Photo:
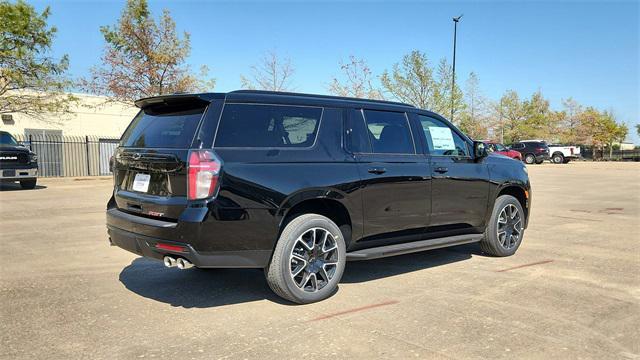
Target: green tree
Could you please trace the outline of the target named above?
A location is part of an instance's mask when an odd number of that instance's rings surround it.
[[[339,96],[375,99],[383,99],[382,93],[372,83],[373,78],[372,73],[365,60],[357,58],[351,55],[348,63],[341,62],[340,67],[343,73],[342,78],[334,77],[332,81],[329,85],[329,92]]]
[[[521,127],[520,123],[524,120],[525,116],[523,103],[520,98],[517,92],[513,90],[508,90],[494,105],[494,116],[495,122],[494,126],[495,137],[499,138],[501,143],[509,144],[523,139],[521,132]]]
[[[584,113],[589,113],[585,120],[585,129],[590,133],[591,143],[594,147],[599,148],[603,153],[605,147],[609,149],[609,157],[612,158],[613,145],[617,142],[623,142],[628,133],[628,127],[624,124],[619,124],[612,113],[608,111],[600,112],[592,108],[588,108]]]
[[[62,114],[70,112],[70,108],[78,99],[64,92],[72,83],[63,75],[68,67],[69,60],[67,54],[57,60],[48,55],[57,30],[53,27],[48,26],[47,21],[50,14],[50,8],[46,8],[41,13],[37,13],[34,7],[21,0],[14,3],[7,1],[0,1],[0,113],[22,113],[44,121],[53,121],[49,115],[56,114]]]
[[[465,110],[466,106],[464,99],[464,94],[456,81],[452,97],[452,82],[453,78],[452,73],[452,67],[444,57],[439,62],[435,78],[438,90],[435,94],[437,95],[435,101],[436,105],[433,111],[437,112],[446,117],[452,117],[452,122],[457,123],[456,115]]]
[[[115,26],[102,26],[100,30],[106,42],[101,65],[91,69],[91,78],[82,80],[82,86],[89,91],[108,96],[118,101],[131,102],[139,98],[179,92],[203,91],[212,89],[216,81],[207,78],[208,70],[205,66],[201,67],[199,77],[192,73],[186,61],[191,49],[189,33],[184,32],[180,38],[176,31],[176,25],[168,10],[163,10],[163,14],[157,22],[152,17],[146,0],[128,0],[119,20]]]
[[[563,111],[559,113],[559,125],[560,129],[559,133],[560,141],[567,144],[585,144],[584,137],[582,130],[582,125],[580,119],[580,115],[584,110],[582,106],[572,98],[562,99]]]
[[[635,127],[636,125],[636,131],[637,133],[639,137],[640,135],[640,124],[636,124]]]
[[[529,139],[550,139],[555,138],[557,132],[559,116],[550,109],[549,101],[542,95],[541,91],[536,91],[529,99],[524,101],[522,105],[524,114],[524,120],[518,123],[519,128],[518,132],[519,136]]]
[[[387,70],[384,71],[380,78],[383,88],[395,98],[403,102],[408,103],[420,108],[434,110],[437,106],[436,102],[441,96],[433,75],[433,69],[429,66],[429,61],[426,55],[418,50],[414,50],[409,54],[403,56],[401,63],[394,64],[391,73]]]

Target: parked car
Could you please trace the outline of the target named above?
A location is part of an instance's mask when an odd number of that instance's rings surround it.
[[[576,146],[568,146],[557,144],[548,144],[550,155],[550,159],[552,163],[558,164],[567,163],[573,160],[579,159],[581,151],[580,147]]]
[[[479,242],[483,252],[495,256],[512,256],[521,244],[530,213],[531,191],[526,166],[499,156],[488,156],[484,143],[472,141],[440,115],[400,103],[327,96],[254,91],[222,93],[169,95],[138,100],[134,103],[141,109],[125,132],[113,158],[114,192],[107,206],[107,226],[111,244],[152,259],[163,260],[166,267],[189,268],[264,268],[267,281],[274,293],[297,304],[323,300],[335,292],[348,260],[364,260],[468,243]]]
[[[487,140],[482,140],[487,147],[487,151],[506,156],[510,158],[522,161],[522,155],[517,151],[508,149],[507,147],[502,144],[495,142]]]
[[[38,171],[37,155],[25,147],[20,145],[16,139],[9,133],[5,131],[0,131],[0,182],[19,182],[23,189],[33,189],[36,187]]]
[[[522,157],[524,162],[528,164],[540,164],[547,160],[551,159],[550,158],[549,148],[544,141],[534,140],[528,140],[522,141],[510,145],[509,149],[514,150],[520,153]]]

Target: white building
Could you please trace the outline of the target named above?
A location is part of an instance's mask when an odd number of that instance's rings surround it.
[[[27,136],[31,134],[36,134],[72,136],[92,136],[112,138],[119,138],[139,109],[134,106],[115,102],[108,102],[106,97],[83,94],[72,94],[80,100],[73,106],[71,115],[58,116],[54,115],[43,120],[18,113],[8,114],[3,114],[0,124],[0,130],[6,131],[18,136]]]

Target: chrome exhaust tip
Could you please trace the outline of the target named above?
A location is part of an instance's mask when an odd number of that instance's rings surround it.
[[[167,268],[175,267],[177,264],[177,260],[174,258],[170,256],[165,256],[163,260],[164,264]]]
[[[176,265],[179,269],[184,270],[193,267],[193,264],[186,259],[182,258],[178,258],[176,261]]]

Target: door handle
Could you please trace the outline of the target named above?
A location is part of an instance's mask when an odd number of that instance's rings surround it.
[[[386,173],[386,169],[384,168],[371,168],[367,171],[370,173],[378,175]]]
[[[436,167],[435,170],[435,172],[440,173],[444,173],[448,172],[448,168],[446,167]]]

